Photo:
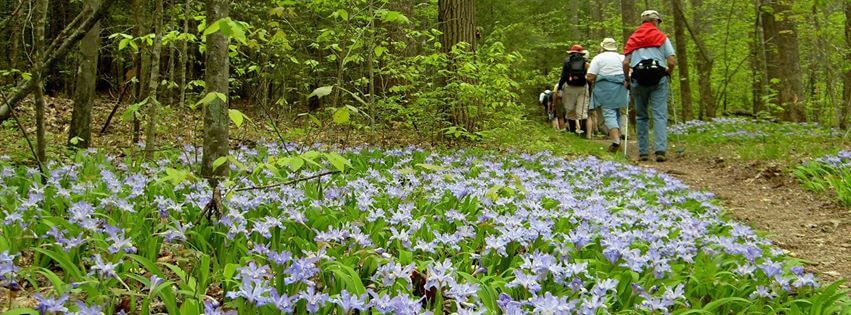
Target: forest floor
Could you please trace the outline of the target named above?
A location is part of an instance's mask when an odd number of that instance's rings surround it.
[[[714,193],[730,216],[755,228],[793,256],[803,260],[808,269],[826,280],[851,279],[851,223],[851,209],[843,206],[829,196],[805,191],[790,174],[791,164],[777,161],[757,161],[734,157],[709,149],[695,150],[695,144],[684,154],[670,154],[668,163],[637,162],[636,144],[630,140],[630,155],[628,159],[619,154],[614,155],[605,151],[609,143],[601,138],[591,141],[551,130],[542,122],[533,120],[513,129],[498,132],[490,139],[476,145],[487,149],[535,151],[548,150],[565,158],[587,155],[633,164],[667,173],[680,179],[693,188]],[[377,130],[366,132],[315,130],[308,134],[285,139],[306,142],[340,143],[350,145],[362,143],[385,146],[401,146],[412,144],[423,146],[453,146],[448,144],[421,139],[411,132],[389,132]],[[131,123],[121,120],[122,107],[113,120],[111,131],[103,136],[97,135],[113,104],[105,101],[99,101],[94,112],[93,141],[95,146],[116,154],[127,153],[130,146]],[[161,140],[161,147],[175,147],[199,134],[199,115],[166,109],[164,114],[177,119],[163,121],[159,134],[170,135]],[[70,100],[50,98],[48,105],[48,141],[53,151],[67,140],[64,136],[70,116]],[[249,143],[257,140],[261,134],[267,139],[276,139],[271,129],[260,123],[262,115],[245,112],[250,117],[258,117],[243,131],[231,133],[235,143]],[[9,154],[16,158],[26,159],[31,155],[22,140],[0,147],[0,155]],[[9,123],[0,128],[0,138],[21,139],[17,129]],[[32,109],[24,105],[19,116],[32,117]],[[682,141],[672,141],[672,146],[690,146]],[[31,137],[35,132],[29,129]]]

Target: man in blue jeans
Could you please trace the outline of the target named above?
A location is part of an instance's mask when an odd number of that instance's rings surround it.
[[[667,102],[669,94],[669,78],[676,65],[675,51],[668,37],[657,28],[662,21],[658,11],[649,10],[642,13],[642,24],[630,37],[625,47],[624,71],[631,76],[624,84],[630,91],[635,103],[638,141],[639,145],[639,161],[649,161],[649,126],[650,116],[648,112],[652,112],[654,129],[654,148],[657,162],[666,162],[667,138]]]

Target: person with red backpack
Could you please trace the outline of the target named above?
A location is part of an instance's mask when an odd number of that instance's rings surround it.
[[[568,130],[580,134],[585,134],[586,138],[591,138],[590,128],[586,127],[584,132],[581,127],[588,124],[588,88],[586,76],[589,64],[585,54],[585,49],[580,45],[576,44],[568,51],[569,55],[564,61],[560,80],[557,89],[565,111],[566,115],[565,119],[568,120]],[[575,124],[570,124],[571,119]]]

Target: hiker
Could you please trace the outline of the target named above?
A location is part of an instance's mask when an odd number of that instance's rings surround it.
[[[625,73],[631,73],[625,85],[630,91],[635,104],[637,129],[639,148],[639,161],[649,161],[649,110],[653,115],[655,151],[656,162],[666,162],[667,136],[667,101],[669,94],[669,77],[673,72],[676,65],[675,51],[671,42],[666,35],[659,30],[658,26],[662,21],[660,14],[654,10],[648,10],[641,13],[642,23],[629,38],[625,46],[623,68]]]
[[[588,91],[586,75],[589,64],[585,56],[586,50],[580,45],[574,44],[568,52],[569,56],[564,61],[560,80],[557,89],[563,105],[568,123],[568,129],[572,132],[579,134],[586,133],[586,138],[591,139],[591,133],[582,131],[582,125],[587,125],[588,111]],[[570,124],[570,120],[574,120],[574,124]]]
[[[622,128],[621,121],[621,112],[628,104],[628,91],[625,85],[625,75],[623,67],[624,56],[618,53],[618,47],[616,41],[612,38],[605,38],[601,43],[603,52],[594,57],[588,70],[587,78],[592,90],[592,98],[596,107],[601,109],[603,119],[612,143],[609,148],[609,152],[617,152],[621,144],[620,132]]]
[[[543,108],[544,114],[547,120],[547,122],[551,122],[555,117],[554,113],[552,110],[553,99],[554,97],[551,86],[547,86],[543,92],[539,96],[539,103]]]

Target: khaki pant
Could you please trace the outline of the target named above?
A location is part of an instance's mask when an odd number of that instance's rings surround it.
[[[587,86],[576,87],[565,84],[562,88],[561,98],[566,114],[566,119],[571,120],[580,120],[588,118],[588,106],[589,108],[588,90]]]

